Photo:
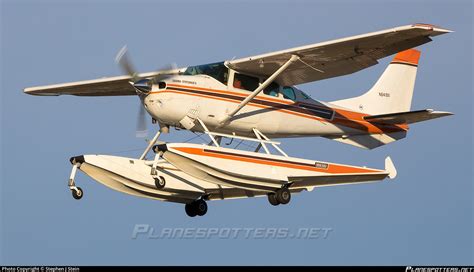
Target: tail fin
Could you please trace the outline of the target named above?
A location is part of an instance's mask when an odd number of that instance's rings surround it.
[[[364,113],[375,114],[382,114],[398,112],[405,112],[410,111],[415,82],[418,63],[421,53],[420,51],[413,49],[409,49],[398,53],[372,88],[367,92],[361,96],[332,102],[333,104]]]

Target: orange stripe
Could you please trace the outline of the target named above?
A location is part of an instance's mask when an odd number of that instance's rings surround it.
[[[334,164],[328,164],[328,168],[326,169],[319,168],[301,165],[295,164],[291,162],[283,162],[271,161],[263,158],[261,159],[244,157],[237,155],[229,155],[206,152],[202,149],[198,148],[186,147],[170,147],[172,148],[185,153],[203,156],[232,160],[275,166],[318,172],[321,172],[335,174],[346,174],[373,173],[384,172],[377,170],[372,170],[361,168],[340,165]]]
[[[158,93],[174,93],[188,95],[207,98],[218,100],[235,103],[239,103],[234,100],[223,98],[216,97],[211,95],[207,95],[190,93],[180,91],[170,90],[164,90],[166,91],[161,91]],[[159,92],[154,92],[157,93]]]
[[[273,108],[277,111],[314,120],[317,120],[326,123],[335,123],[370,133],[376,134],[394,132],[408,129],[408,125],[375,125],[363,119],[364,116],[368,116],[368,114],[359,113],[340,109],[332,108],[335,112],[335,115],[332,122],[329,120],[317,117],[309,114],[299,113],[283,109],[279,109]],[[180,85],[178,84],[166,84],[169,86],[190,89],[200,90],[212,93],[208,95],[194,94],[185,92],[173,91],[170,90],[149,92],[153,94],[162,93],[177,93],[194,96],[224,101],[239,104],[241,102],[229,99],[216,97],[211,94],[214,93],[233,95],[241,97],[247,97],[248,95],[236,92],[212,89],[200,87]],[[260,100],[277,103],[285,105],[290,105],[294,104],[297,107],[296,103],[292,102],[282,101],[277,99],[265,98],[257,95],[259,101]],[[250,102],[249,105],[260,108],[270,109],[274,107],[257,104]]]
[[[228,91],[199,87],[182,85],[176,84],[166,84],[169,86],[173,87],[186,88],[200,90],[218,93],[224,94],[235,95],[246,98],[249,94],[250,93],[241,93],[233,91]],[[265,97],[258,95],[258,99],[260,100],[272,102],[276,102],[282,104],[288,105],[295,104],[295,102],[281,101],[283,100],[266,97]]]
[[[230,102],[237,104],[241,103],[239,102],[241,101],[232,100],[224,98],[221,98],[210,95],[203,95],[197,94],[178,91],[172,90],[164,90],[166,91],[153,92],[156,93],[175,93],[188,95],[201,97]],[[294,112],[283,109],[275,109],[276,111],[283,112],[289,114],[303,117],[324,122],[327,122],[327,120],[308,115],[301,113]],[[268,109],[273,107],[267,106],[266,106],[249,102],[249,105],[260,108]]]

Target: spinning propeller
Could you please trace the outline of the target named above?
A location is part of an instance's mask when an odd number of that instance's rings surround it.
[[[134,88],[136,92],[140,99],[144,99],[144,98],[152,89],[153,84],[164,78],[167,73],[160,74],[150,79],[151,78],[140,77],[139,73],[137,73],[132,64],[128,55],[126,46],[124,46],[118,53],[115,59],[116,63],[122,68],[123,72],[130,76],[130,83]],[[142,138],[147,137],[148,133],[146,115],[144,105],[140,104],[138,114],[136,132],[136,137]],[[176,64],[172,64],[160,70],[172,70],[177,69]]]

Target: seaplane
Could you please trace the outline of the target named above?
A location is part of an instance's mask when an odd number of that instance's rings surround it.
[[[73,165],[68,185],[75,199],[82,199],[83,190],[75,185],[75,177],[78,169],[97,181],[114,190],[134,196],[184,204],[186,214],[191,217],[206,215],[208,208],[206,201],[258,197],[267,196],[269,203],[274,206],[290,203],[292,194],[312,190],[317,187],[373,182],[396,177],[397,171],[390,157],[385,158],[385,169],[379,169],[347,165],[290,157],[277,145],[281,143],[262,138],[258,139],[233,136],[239,139],[259,142],[257,149],[250,151],[222,147],[220,134],[210,132],[204,125],[203,129],[210,138],[209,144],[184,143],[167,143],[161,142],[153,146],[154,159],[149,160],[106,155],[82,155],[71,157],[69,162]],[[258,152],[262,147],[265,152]],[[279,153],[274,155],[271,150]]]
[[[386,159],[386,170],[379,170],[289,158],[272,138],[288,138],[318,136],[367,149],[372,149],[405,138],[411,124],[451,115],[452,113],[430,109],[410,110],[421,51],[414,48],[429,42],[435,37],[453,31],[429,24],[413,24],[370,33],[243,58],[180,68],[174,67],[153,72],[137,73],[124,46],[115,59],[127,75],[74,82],[25,88],[25,94],[44,96],[72,95],[81,96],[138,96],[141,103],[139,115],[142,121],[146,111],[159,128],[138,159],[97,155],[76,156],[71,159],[73,166],[69,186],[75,198],[82,198],[82,190],[75,186],[74,179],[77,168],[110,187],[125,193],[184,203],[188,215],[201,215],[196,207],[205,205],[205,200],[267,195],[272,204],[284,204],[290,202],[282,196],[319,186],[377,180],[394,176],[394,167],[390,159]],[[377,64],[378,60],[396,54],[374,86],[360,96],[329,102],[315,100],[295,86],[302,84],[351,74]],[[171,127],[209,135],[211,140],[206,149],[170,143],[158,144],[161,133],[169,133]],[[219,146],[223,137],[257,142],[258,146],[252,154],[241,154]],[[215,155],[220,153],[246,158],[245,166],[226,160],[220,161]],[[314,180],[309,173],[297,172],[307,170],[330,176],[336,180],[319,178]],[[269,144],[281,154],[273,156],[268,149]],[[148,160],[147,155],[153,148],[155,160]],[[132,173],[143,175],[147,173],[147,178],[131,177]],[[327,169],[347,169],[342,172],[332,172]],[[157,171],[165,171],[169,175],[156,175]],[[277,161],[265,166],[261,161]],[[243,170],[263,174],[257,176]],[[201,155],[183,151],[193,150]],[[160,195],[155,191],[166,192]]]

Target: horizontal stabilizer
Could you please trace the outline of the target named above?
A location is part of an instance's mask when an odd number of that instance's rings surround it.
[[[435,111],[431,109],[427,109],[425,110],[412,111],[375,115],[365,116],[364,119],[369,122],[375,123],[390,124],[408,124],[420,122],[442,117],[452,115],[454,114],[449,112]]]

